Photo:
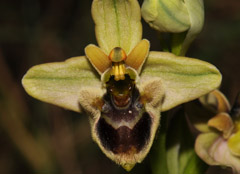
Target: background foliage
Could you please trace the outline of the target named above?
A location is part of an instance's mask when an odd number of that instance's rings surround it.
[[[68,58],[75,56],[83,55],[85,46],[90,43],[96,44],[94,32],[94,25],[92,20],[90,11],[91,7],[91,1],[69,0],[9,0],[1,0],[0,3],[0,173],[8,174],[21,173],[60,173],[65,174],[124,173],[125,171],[105,157],[105,156],[91,139],[90,130],[87,116],[65,110],[61,108],[38,101],[32,98],[25,93],[21,85],[21,79],[27,70],[34,65],[50,62],[59,61],[63,61]],[[221,89],[226,95],[232,103],[237,93],[240,89],[240,79],[239,81],[240,67],[239,45],[240,37],[240,1],[236,0],[209,0],[205,2],[205,23],[203,31],[192,45],[187,55],[209,61],[217,66],[223,75],[223,83]],[[160,50],[161,46],[157,37],[157,33],[144,23],[143,33],[143,37],[149,39],[152,44],[150,50]],[[151,173],[149,165],[151,153],[141,165],[137,165],[131,173]]]

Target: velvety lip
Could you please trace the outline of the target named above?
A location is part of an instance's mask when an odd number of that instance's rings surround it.
[[[130,101],[131,99],[129,95],[124,95],[126,96],[113,96],[113,101],[116,106],[121,107],[125,107],[130,104]]]

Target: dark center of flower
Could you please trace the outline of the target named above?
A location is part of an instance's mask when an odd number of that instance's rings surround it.
[[[113,74],[106,84],[107,92],[103,98],[103,104],[101,112],[101,117],[98,122],[96,126],[96,130],[101,143],[105,149],[111,151],[116,154],[127,154],[129,155],[139,153],[146,145],[150,138],[151,129],[152,125],[152,119],[148,113],[146,112],[143,104],[141,101],[141,97],[139,92],[135,85],[135,80],[131,79],[129,75],[125,75],[124,80],[120,80],[116,81]]]
[[[131,105],[131,99],[133,90],[135,86],[135,82],[128,76],[130,75],[125,75],[125,79],[123,80],[116,81],[114,78],[114,76],[111,76],[109,81],[106,83],[107,91],[107,92],[110,96],[112,102],[114,106],[115,107],[119,109],[124,108],[126,108],[130,103]]]

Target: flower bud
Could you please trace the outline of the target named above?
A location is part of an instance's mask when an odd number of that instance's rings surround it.
[[[180,55],[184,55],[188,47],[193,40],[196,36],[202,29],[204,21],[204,15],[203,0],[144,0],[141,11],[143,17],[148,24],[153,28],[161,32],[180,33],[188,31],[182,44],[182,49]]]
[[[158,0],[160,1],[154,0],[145,0],[142,6],[142,15],[146,22],[152,27],[157,30],[161,32],[171,32],[176,33],[186,31],[190,26],[190,21],[188,13],[188,11],[184,2],[179,0]]]
[[[142,6],[142,15],[146,22],[152,27],[157,30],[161,32],[168,32],[177,33],[185,31],[192,27],[198,28],[201,30],[203,24],[204,14],[203,8],[203,4],[202,0],[184,0],[186,1],[178,0],[144,0],[144,2]]]

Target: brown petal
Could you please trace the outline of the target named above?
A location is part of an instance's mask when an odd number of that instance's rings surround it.
[[[215,113],[226,112],[228,113],[230,110],[230,105],[226,97],[218,90],[215,90],[210,93],[200,98],[200,102],[207,107],[213,110]]]
[[[126,64],[138,71],[138,73],[140,72],[141,68],[147,57],[148,56],[150,44],[148,40],[144,39],[141,41],[140,41],[130,53],[127,57],[126,61],[125,59]]]
[[[111,65],[111,62],[106,54],[98,47],[92,44],[88,45],[85,49],[85,53],[87,57],[90,61],[91,63],[98,72],[100,74],[101,74],[107,70]]]
[[[217,115],[208,121],[208,126],[209,126],[213,127],[222,132],[223,132],[223,136],[225,139],[229,138],[229,137],[231,134],[234,127],[233,122],[230,116],[226,113],[221,113]]]

